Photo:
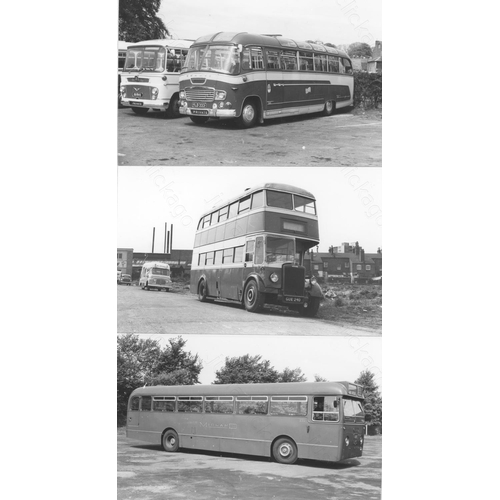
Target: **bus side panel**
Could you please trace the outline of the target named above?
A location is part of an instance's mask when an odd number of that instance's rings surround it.
[[[219,285],[221,292],[221,297],[234,300],[239,300],[239,292],[242,288],[242,283],[244,279],[244,273],[245,269],[242,267],[235,267],[231,268],[221,268],[219,274],[220,278]]]
[[[341,452],[342,424],[336,423],[311,422],[309,425],[309,432],[303,446],[304,451],[309,459],[332,461],[339,461],[341,456]]]

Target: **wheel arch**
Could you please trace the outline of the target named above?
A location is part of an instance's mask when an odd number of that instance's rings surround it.
[[[263,106],[262,99],[259,95],[255,94],[250,95],[246,96],[241,105],[237,117],[241,117],[242,111],[244,106],[247,101],[252,100],[256,101],[257,105],[257,120],[259,123],[263,123]]]

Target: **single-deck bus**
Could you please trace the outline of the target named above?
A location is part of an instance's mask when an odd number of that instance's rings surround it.
[[[159,261],[150,261],[144,263],[142,267],[139,283],[142,289],[150,290],[151,289],[168,292],[171,286],[170,267],[167,263]]]
[[[152,386],[134,390],[129,398],[127,418],[127,437],[138,440],[160,445],[168,452],[175,452],[182,448],[186,448],[272,457],[280,463],[291,464],[299,458],[336,462],[362,456],[365,422],[362,387],[348,382],[332,382],[312,383],[245,384],[174,386]]]
[[[329,45],[297,41],[279,36],[270,36],[246,33],[221,32],[197,38],[190,49],[179,79],[181,104],[180,113],[189,116],[194,123],[203,124],[210,118],[235,118],[244,129],[266,119],[319,112],[327,116],[335,110],[353,105],[353,78],[351,61],[346,53]]]
[[[125,63],[127,47],[131,44],[124,41],[118,41],[118,107],[122,107],[121,104],[121,93],[120,89],[121,85],[121,75]]]
[[[311,193],[301,188],[279,183],[265,183],[249,189],[230,201],[208,211],[200,218],[195,237],[191,271],[190,291],[198,295],[200,301],[220,299],[242,303],[249,312],[257,312],[266,304],[281,304],[308,316],[316,315],[323,297],[322,292],[314,277],[305,278],[304,255],[307,250],[320,242],[315,198]]]
[[[122,75],[121,96],[121,102],[123,106],[131,108],[137,114],[144,114],[151,110],[155,112],[165,112],[168,117],[179,117],[179,78],[180,70],[192,41],[186,40],[164,40],[144,41],[132,44],[128,48]]]

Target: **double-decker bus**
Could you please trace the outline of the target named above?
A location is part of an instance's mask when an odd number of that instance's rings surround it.
[[[179,78],[181,104],[180,113],[189,116],[194,123],[203,124],[210,118],[237,119],[241,127],[246,128],[268,119],[319,112],[329,117],[335,109],[353,106],[353,77],[351,60],[345,52],[324,44],[296,41],[285,37],[231,32],[220,32],[198,38],[191,47]]]
[[[235,198],[207,212],[200,218],[195,236],[191,272],[190,291],[198,295],[200,301],[219,299],[242,303],[248,312],[257,312],[266,304],[282,304],[307,316],[315,316],[323,298],[322,292],[314,277],[305,277],[304,256],[306,251],[320,242],[315,197],[306,190],[285,184],[273,183],[264,183],[246,190]]]
[[[155,112],[165,112],[168,117],[179,117],[179,77],[182,65],[192,41],[186,40],[172,40],[162,39],[144,41],[129,45],[122,74],[122,84],[120,88],[122,105],[131,108],[137,114],[144,114],[151,110]]]
[[[134,390],[129,398],[126,429],[127,437],[154,444],[162,445],[166,452],[175,452],[182,448],[186,448],[272,457],[280,463],[291,464],[299,458],[336,462],[362,456],[365,422],[362,386],[348,382],[295,383],[205,385],[187,386],[152,386]]]

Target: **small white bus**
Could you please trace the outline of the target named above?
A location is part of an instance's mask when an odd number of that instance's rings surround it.
[[[121,95],[121,102],[124,107],[130,107],[138,115],[146,114],[150,109],[155,112],[164,112],[169,117],[180,117],[179,106],[179,75],[192,42],[188,40],[178,40],[162,39],[144,41],[130,44],[127,50],[125,63],[122,74],[120,91]]]
[[[145,262],[142,267],[139,284],[142,289],[151,290],[149,289],[163,290],[167,292],[171,286],[170,267],[166,262]]]

